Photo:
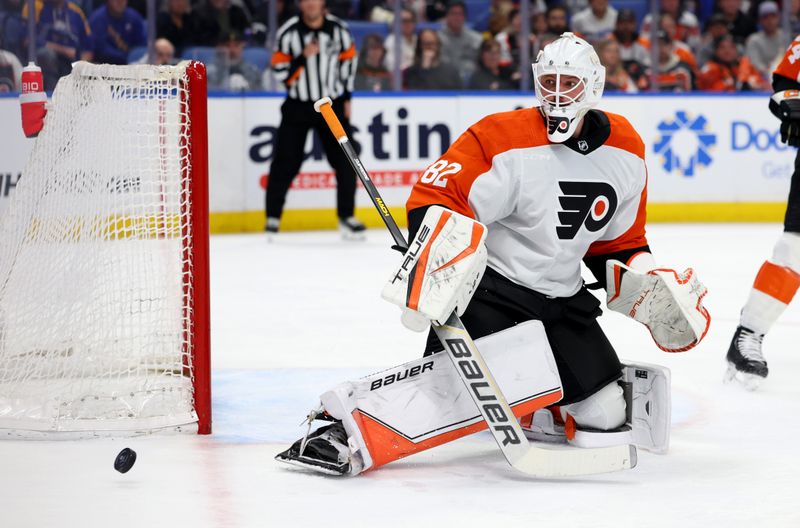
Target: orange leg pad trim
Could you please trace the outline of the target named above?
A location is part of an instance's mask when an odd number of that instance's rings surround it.
[[[758,273],[753,286],[757,290],[770,296],[785,304],[789,304],[800,287],[800,275],[788,268],[776,265],[768,261],[765,261]]]
[[[363,414],[356,409],[353,413],[353,417],[358,425],[373,461],[372,469],[388,463],[486,429],[488,425],[483,421],[441,434],[416,443],[391,430],[384,425]],[[539,397],[512,407],[514,414],[518,417],[530,414],[539,409],[555,403],[562,398],[562,393],[558,391],[553,393],[543,395]]]

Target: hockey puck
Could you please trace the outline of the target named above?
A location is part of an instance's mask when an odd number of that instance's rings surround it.
[[[125,448],[120,451],[116,458],[114,462],[114,466],[115,470],[121,473],[125,473],[129,471],[135,463],[137,456],[136,452],[129,448]]]

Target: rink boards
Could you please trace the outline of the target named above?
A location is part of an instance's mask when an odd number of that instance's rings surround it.
[[[703,94],[682,96],[605,96],[600,108],[627,116],[645,141],[649,176],[649,214],[651,221],[780,221],[794,163],[794,151],[779,142],[779,122],[768,112],[766,94],[724,96]],[[456,93],[434,93],[397,96],[388,95],[356,94],[353,101],[354,140],[360,150],[361,159],[372,174],[387,204],[402,218],[402,209],[411,187],[426,166],[437,158],[468,126],[488,114],[535,104],[533,97],[474,94],[467,95]],[[213,93],[209,101],[210,187],[211,226],[213,232],[257,231],[263,228],[264,191],[274,150],[283,96],[279,94],[250,94],[243,96]],[[326,161],[319,140],[310,135],[305,145],[306,161],[289,194],[283,229],[313,229],[334,227],[335,179]],[[33,143],[25,139],[14,124],[19,122],[19,105],[14,97],[0,97],[0,122],[4,123],[4,139],[0,144],[0,211],[13,193]],[[357,198],[358,214],[372,225],[379,225],[379,217],[372,212],[367,195],[361,189]]]

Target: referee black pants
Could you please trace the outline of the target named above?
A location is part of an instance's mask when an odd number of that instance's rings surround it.
[[[614,349],[596,320],[601,313],[600,301],[584,287],[570,298],[551,298],[514,283],[491,268],[487,269],[461,320],[472,338],[476,339],[514,326],[527,320],[540,320],[543,324],[559,373],[563,389],[563,397],[558,405],[565,405],[583,400],[620,377],[622,373],[622,366]],[[426,344],[425,356],[442,351],[442,346],[432,329]]]
[[[325,154],[336,175],[337,181],[337,213],[340,218],[346,218],[353,215],[356,189],[356,177],[345,155],[319,113],[314,110],[313,102],[303,102],[287,98],[281,107],[281,120],[277,135],[272,163],[270,168],[266,194],[266,212],[268,217],[280,219],[282,214],[289,187],[301,168],[307,135],[310,129],[316,130],[320,137]],[[344,99],[339,98],[333,101],[332,107],[342,124],[349,137],[352,131],[349,121],[344,115]]]

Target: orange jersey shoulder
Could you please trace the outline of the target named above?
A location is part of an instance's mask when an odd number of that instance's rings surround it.
[[[800,36],[798,36],[789,46],[784,54],[782,59],[773,73],[780,75],[796,82],[800,82]]]
[[[548,144],[545,121],[536,107],[493,114],[481,119],[467,130],[479,138],[484,157],[490,162],[495,155],[517,148],[533,147]]]
[[[474,213],[468,204],[469,192],[476,179],[490,170],[495,157],[510,150],[539,146],[548,144],[545,123],[537,107],[517,110],[489,115],[473,125],[456,140],[442,156],[425,170],[413,188],[407,204],[407,212],[426,205],[441,204],[460,213],[474,218]]]
[[[627,119],[621,115],[603,111],[610,123],[610,135],[604,144],[607,146],[616,147],[631,153],[642,159],[645,159],[645,146],[643,141],[638,133]]]

